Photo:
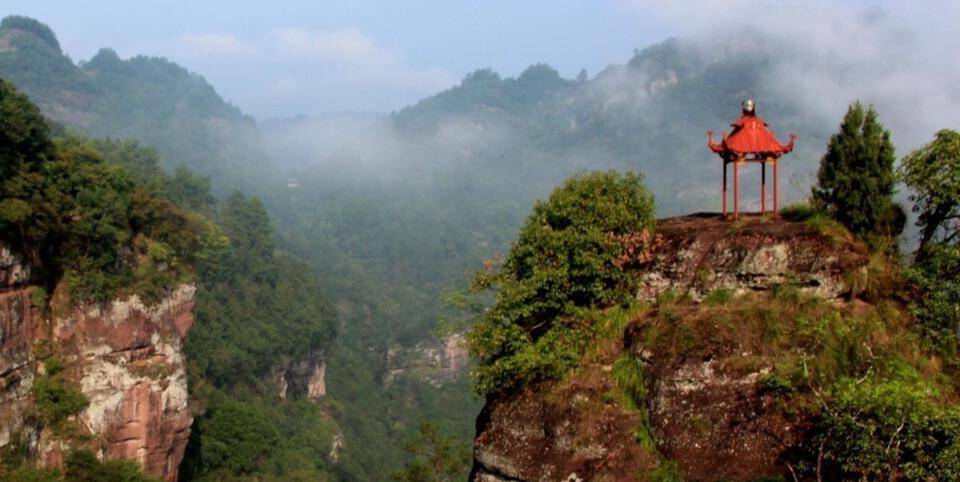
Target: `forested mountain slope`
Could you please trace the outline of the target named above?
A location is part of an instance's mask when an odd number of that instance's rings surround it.
[[[49,118],[94,137],[135,138],[159,150],[166,164],[184,164],[203,174],[220,180],[215,187],[240,187],[259,172],[264,162],[254,121],[236,107],[225,102],[203,77],[165,59],[141,56],[122,61],[112,49],[103,49],[91,59],[77,64],[63,53],[55,35],[46,25],[30,18],[11,16],[3,19],[0,29],[0,76],[14,83],[34,100]]]

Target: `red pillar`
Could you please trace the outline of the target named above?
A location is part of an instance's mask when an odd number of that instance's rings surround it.
[[[722,213],[724,218],[726,218],[727,212],[727,166],[728,162],[726,159],[722,159],[723,173],[722,201]]]
[[[734,205],[734,219],[738,219],[739,213],[739,187],[738,170],[740,162],[739,158],[733,161],[734,165],[733,174],[734,180],[734,197],[733,201]]]
[[[778,158],[774,158],[773,165],[773,212],[774,216],[778,216]]]
[[[764,159],[761,163],[762,174],[761,177],[761,214],[764,215],[766,211],[766,160]]]

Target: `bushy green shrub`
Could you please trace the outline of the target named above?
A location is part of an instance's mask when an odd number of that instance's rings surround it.
[[[118,459],[108,460],[101,462],[92,452],[85,450],[79,450],[71,453],[64,462],[65,482],[101,482],[105,481],[118,482],[158,482],[158,479],[144,476],[141,471],[139,464],[134,461]]]
[[[931,243],[925,247],[924,257],[906,271],[905,277],[914,284],[913,300],[910,307],[916,321],[916,325],[920,332],[940,354],[955,357],[957,353],[957,331],[960,326],[960,247],[935,244]]]
[[[831,397],[804,446],[808,453],[799,467],[802,471],[821,476],[823,480],[881,480],[894,475],[905,480],[960,480],[960,410],[955,406],[945,406],[938,403],[936,391],[920,379],[875,380],[871,379],[844,379],[833,385]]]
[[[614,304],[630,299],[631,278],[622,267],[622,256],[626,253],[624,239],[640,233],[651,233],[654,226],[654,205],[652,196],[643,185],[641,176],[634,173],[622,174],[610,171],[576,175],[554,191],[546,202],[538,202],[523,227],[502,268],[483,271],[474,280],[474,289],[498,289],[496,303],[470,333],[471,351],[481,361],[474,371],[476,389],[481,393],[489,393],[540,378],[553,378],[563,373],[576,362],[587,338],[586,328],[567,320],[578,310]]]
[[[35,379],[32,388],[32,393],[40,421],[56,433],[60,432],[63,423],[69,416],[77,414],[85,408],[89,402],[84,394],[65,378],[61,361],[54,357],[48,357],[44,362],[44,373]]]

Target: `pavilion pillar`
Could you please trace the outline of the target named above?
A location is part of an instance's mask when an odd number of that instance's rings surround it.
[[[761,177],[761,215],[764,215],[766,212],[766,158],[761,163],[762,174]]]
[[[775,217],[779,215],[778,208],[778,158],[774,158],[773,163],[773,213]]]
[[[739,177],[738,172],[740,161],[739,157],[733,161],[734,169],[733,167],[734,189],[733,203],[734,205],[734,219],[738,219],[739,213]]]
[[[722,198],[722,213],[724,219],[727,215],[727,198],[728,194],[727,189],[727,167],[728,161],[724,158],[722,163],[723,169],[723,175]]]

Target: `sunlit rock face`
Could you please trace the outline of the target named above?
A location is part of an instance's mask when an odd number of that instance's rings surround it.
[[[723,337],[681,355],[643,340],[635,324],[630,324],[620,337],[598,340],[577,369],[561,381],[538,382],[516,391],[488,397],[476,424],[473,468],[470,479],[476,482],[642,480],[657,467],[657,454],[676,463],[685,480],[716,480],[749,481],[783,473],[782,456],[802,435],[803,422],[792,419],[778,394],[763,390],[759,381],[772,369],[776,356],[755,357],[756,364],[743,364],[755,354],[739,351],[737,342]],[[698,215],[660,220],[650,258],[636,273],[639,286],[637,298],[645,303],[668,291],[700,301],[716,290],[728,290],[731,296],[775,289],[778,284],[789,283],[810,294],[838,303],[850,290],[846,280],[866,267],[869,255],[862,243],[802,223],[748,218],[739,222],[723,221],[718,216]],[[617,385],[612,376],[614,361],[627,352],[643,363],[646,414],[653,439],[646,451],[638,441],[637,428],[644,422],[639,411],[626,409],[615,397]],[[694,302],[689,308],[694,314],[699,306]]]
[[[277,380],[279,387],[278,395],[282,399],[289,397],[304,397],[317,401],[326,395],[326,363],[323,351],[317,350],[311,352],[305,357],[280,368],[277,372]]]
[[[91,447],[100,457],[130,459],[139,462],[147,474],[174,482],[188,439],[192,418],[188,405],[187,383],[182,344],[192,325],[195,286],[183,284],[157,303],[146,304],[135,296],[102,303],[86,304],[69,309],[50,308],[49,312],[59,314],[41,316],[39,310],[31,307],[29,291],[26,287],[29,270],[10,261],[16,258],[0,249],[0,419],[0,445],[7,445],[14,434],[27,441],[32,451],[47,466],[59,466],[68,451],[79,446]],[[64,372],[89,400],[89,404],[74,420],[86,436],[72,437],[55,436],[48,430],[39,431],[25,416],[32,409],[31,387],[42,365],[36,358],[36,346],[48,346],[64,364]]]
[[[29,404],[28,399],[34,376],[32,358],[32,341],[34,337],[36,313],[32,313],[28,291],[25,286],[29,278],[29,270],[19,257],[10,251],[7,247],[0,245],[0,447],[8,444],[12,435],[22,423],[22,417]]]
[[[384,372],[382,377],[384,385],[388,385],[400,377],[409,377],[436,387],[440,387],[456,379],[464,373],[470,359],[468,350],[463,333],[453,333],[445,336],[422,341],[411,347],[405,347],[398,345],[394,345],[388,348],[383,355]]]
[[[852,268],[864,265],[868,254],[864,246],[851,240],[832,236],[805,224],[774,220],[763,220],[749,215],[740,221],[725,221],[714,215],[693,215],[660,220],[651,261],[640,277],[639,299],[649,301],[669,289],[698,301],[717,289],[731,290],[734,294],[750,291],[765,291],[787,282],[826,299],[837,298],[848,289],[844,277]]]
[[[192,324],[195,287],[184,284],[165,299],[154,305],[146,306],[137,297],[79,308],[69,317],[56,320],[53,327],[53,339],[61,346],[75,346],[74,362],[78,368],[80,387],[91,403],[79,417],[92,433],[101,435],[104,441],[101,449],[106,457],[132,459],[140,462],[146,473],[174,481],[188,440],[192,417],[188,408],[187,380],[181,346]]]

